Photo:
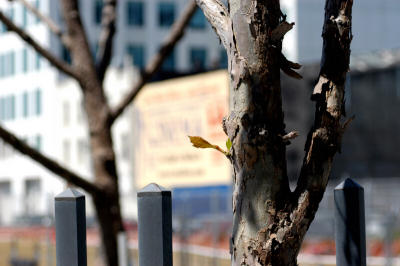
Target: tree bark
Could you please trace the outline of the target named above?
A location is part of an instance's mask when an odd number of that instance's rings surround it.
[[[201,7],[226,49],[228,56],[228,70],[231,77],[230,88],[233,98],[231,114],[223,120],[223,128],[232,142],[229,158],[233,166],[234,174],[233,209],[233,228],[231,244],[232,265],[264,266],[269,265],[297,265],[297,256],[304,236],[315,215],[327,184],[334,154],[338,151],[342,135],[347,124],[341,126],[340,119],[344,112],[343,102],[345,77],[348,70],[351,38],[351,16],[352,0],[327,0],[323,34],[324,42],[320,76],[312,98],[316,103],[315,121],[306,144],[306,153],[296,190],[292,193],[289,187],[286,169],[286,147],[290,138],[297,135],[293,132],[286,134],[283,116],[280,80],[280,69],[294,78],[302,78],[295,70],[301,66],[287,60],[281,52],[283,36],[293,27],[281,12],[279,0],[230,0],[228,9],[218,0],[197,0],[197,4]]]

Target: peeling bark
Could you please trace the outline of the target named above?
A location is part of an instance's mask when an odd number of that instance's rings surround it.
[[[351,35],[351,16],[352,0],[327,0],[323,33],[324,44],[319,81],[314,90],[312,98],[316,103],[315,121],[306,144],[306,152],[297,187],[294,193],[290,191],[286,170],[286,147],[288,140],[296,136],[295,132],[286,133],[283,118],[280,78],[280,68],[291,77],[302,78],[294,69],[299,69],[302,65],[288,61],[281,52],[283,36],[293,27],[294,23],[288,23],[280,10],[279,0],[260,1],[256,0],[229,0],[229,17],[219,0],[196,0],[203,11],[227,50],[231,78],[230,87],[233,98],[231,114],[223,119],[223,129],[232,142],[230,159],[234,170],[233,211],[233,228],[231,244],[232,265],[297,265],[297,256],[304,236],[315,215],[327,184],[334,154],[338,151],[342,134],[348,123],[341,127],[340,119],[343,114],[344,83],[349,62]]]

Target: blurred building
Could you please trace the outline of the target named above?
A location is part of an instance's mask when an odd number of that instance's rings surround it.
[[[400,12],[400,1],[396,0],[364,0],[360,1],[354,1],[353,8],[352,24],[354,36],[351,46],[353,55],[375,51],[391,49],[400,47],[400,36],[398,33],[398,15]],[[325,0],[281,0],[281,8],[283,13],[287,15],[288,22],[295,22],[294,28],[285,36],[283,50],[285,55],[290,59],[303,64],[319,61],[322,49],[322,40],[321,36],[324,17]]]
[[[351,57],[350,70],[346,83],[345,103],[347,118],[355,114],[355,119],[351,123],[344,135],[340,154],[336,154],[331,175],[333,179],[347,177],[357,178],[376,177],[400,177],[400,154],[398,150],[400,146],[400,139],[398,135],[400,128],[400,121],[398,117],[400,110],[400,49],[393,49],[384,51],[356,55]],[[304,154],[304,145],[307,134],[313,122],[314,116],[314,104],[309,100],[319,72],[319,64],[308,64],[302,70],[303,80],[299,81],[282,74],[282,83],[283,99],[286,122],[286,127],[288,131],[296,130],[300,131],[300,136],[292,141],[288,148],[288,166],[289,176],[293,181],[297,178]]]
[[[13,33],[9,33],[4,25],[0,23],[0,109],[0,120],[3,126],[9,129],[35,148],[85,176],[91,177],[89,150],[84,115],[82,111],[81,97],[77,84],[60,73],[38,54]],[[126,67],[128,58],[138,70],[142,69],[158,49],[169,31],[173,22],[177,19],[188,2],[184,0],[166,1],[125,1],[119,1],[118,12],[118,31],[115,37],[111,73],[107,73],[105,88],[110,88],[109,82],[118,82],[118,86],[113,85],[110,103],[115,104],[115,98],[119,98],[122,94],[121,90],[128,89],[134,78],[132,72],[122,72],[118,69]],[[52,209],[52,197],[63,189],[65,183],[28,158],[20,155],[2,142],[0,148],[0,223],[10,223],[15,220],[37,222]],[[226,65],[226,58],[216,36],[202,14],[199,10],[194,16],[185,36],[165,62],[158,76],[160,78],[177,73],[190,73],[202,71]],[[52,35],[51,31],[19,2],[0,1],[0,9],[15,22],[55,55],[69,62],[69,55],[56,36]],[[121,189],[123,195],[132,189],[132,172],[128,160],[131,138],[129,134],[130,130],[122,117],[114,127],[119,133],[114,136],[119,162],[118,169],[121,176]],[[80,9],[92,51],[96,53],[97,40],[101,29],[101,19],[102,1],[82,1],[80,3]],[[28,1],[63,27],[59,1],[43,0]],[[130,207],[128,212],[132,215],[136,208]]]

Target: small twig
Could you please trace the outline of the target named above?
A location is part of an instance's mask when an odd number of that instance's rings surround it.
[[[282,139],[285,143],[285,141],[288,141],[297,137],[298,135],[299,137],[299,132],[297,131],[292,131],[287,134],[283,136],[282,135]]]

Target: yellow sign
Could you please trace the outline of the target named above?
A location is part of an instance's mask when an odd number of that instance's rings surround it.
[[[139,132],[139,136],[135,140],[135,178],[137,188],[141,188],[150,183],[154,182],[167,187],[192,186],[219,184],[230,184],[230,164],[223,154],[211,149],[196,149],[191,144],[188,136],[200,136],[212,143],[224,148],[227,138],[221,126],[222,119],[228,112],[228,75],[226,71],[216,71],[214,72],[149,84],[142,90],[135,102],[135,131]]]

